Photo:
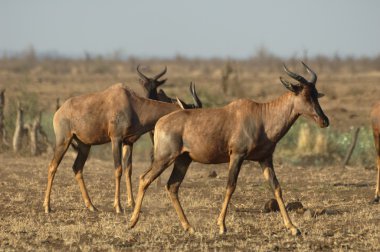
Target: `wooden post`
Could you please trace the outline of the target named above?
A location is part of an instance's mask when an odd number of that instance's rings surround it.
[[[40,131],[41,125],[40,127],[41,116],[41,112],[37,115],[33,121],[30,126],[29,134],[30,138],[30,147],[31,155],[34,156],[38,155],[39,154],[38,145],[38,134]]]
[[[341,165],[342,168],[346,168],[345,167],[348,163],[350,159],[357,142],[358,135],[360,130],[360,128],[356,128],[353,132],[351,145],[350,146],[344,160]]]
[[[1,89],[3,90],[0,90],[0,146],[4,145],[7,146],[8,146],[8,144],[6,140],[5,130],[4,123],[4,109],[5,101],[4,97],[5,89]]]
[[[316,154],[322,155],[327,153],[328,152],[327,143],[328,143],[327,138],[325,132],[326,131],[318,131],[315,140],[315,144],[313,149],[313,153]]]
[[[13,143],[12,141],[13,147],[13,151],[16,153],[18,153],[22,147],[22,141],[25,129],[24,126],[23,110],[22,110],[20,102],[18,102],[18,106],[17,113],[15,129],[13,137]]]
[[[221,84],[222,90],[224,94],[227,94],[228,90],[228,83],[230,76],[233,72],[233,69],[229,62],[227,62],[225,66],[225,68],[222,73]]]
[[[297,148],[297,152],[305,154],[308,154],[310,150],[310,143],[311,133],[308,124],[302,124],[299,131],[298,135]]]
[[[60,100],[58,97],[56,100],[56,112],[60,107]]]
[[[49,153],[53,152],[53,146],[51,142],[50,144],[50,142],[45,131],[43,129],[41,125],[40,126],[38,131],[40,138],[41,136],[41,140],[40,141],[44,143],[46,147],[46,150],[43,150]]]

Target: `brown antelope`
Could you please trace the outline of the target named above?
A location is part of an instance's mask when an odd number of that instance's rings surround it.
[[[259,162],[262,168],[265,179],[269,182],[279,206],[284,223],[293,235],[299,235],[300,231],[293,225],[286,210],[282,196],[282,192],[273,167],[273,153],[278,142],[286,133],[300,115],[311,117],[321,128],[329,126],[329,121],[319,105],[318,98],[323,95],[317,92],[316,86],[317,76],[308,66],[302,62],[304,66],[312,76],[310,82],[301,76],[289,71],[284,65],[284,69],[289,76],[297,80],[297,85],[280,78],[284,86],[290,91],[268,103],[259,103],[246,99],[242,99],[234,101],[222,108],[186,110],[177,111],[161,118],[156,124],[154,139],[154,159],[150,168],[140,178],[139,187],[135,207],[130,220],[130,228],[134,227],[138,220],[144,194],[148,187],[168,166],[174,162],[174,167],[166,187],[177,214],[184,229],[189,232],[193,232],[193,228],[189,223],[179,202],[178,191],[187,171],[188,167],[192,161],[208,164],[229,163],[229,171],[226,194],[219,217],[217,222],[220,228],[220,233],[226,232],[225,220],[228,204],[235,189],[240,168],[244,160],[250,160]]]
[[[142,85],[146,98],[154,100],[171,103],[177,103],[177,100],[169,97],[165,93],[161,88],[159,92],[157,92],[157,88],[166,82],[166,79],[158,80],[166,73],[167,69],[165,66],[165,69],[153,77],[152,78],[148,77],[141,72],[138,65],[137,70],[138,74],[140,77],[139,83]],[[125,171],[126,177],[127,199],[127,205],[133,208],[134,204],[134,200],[133,196],[131,179],[132,173],[132,156],[133,144],[123,144],[123,166]],[[195,87],[191,82],[190,87],[190,91],[194,100],[194,104],[187,104],[182,101],[178,102],[182,108],[186,109],[195,108],[201,108],[202,104],[195,91]],[[153,131],[150,131],[150,137],[153,144]]]
[[[56,140],[54,154],[48,169],[48,179],[44,202],[44,207],[47,214],[50,210],[50,196],[54,177],[59,164],[73,139],[77,142],[78,153],[73,166],[75,177],[79,185],[85,205],[91,212],[96,210],[91,201],[87,192],[83,178],[83,168],[92,145],[97,145],[111,142],[115,169],[115,181],[116,185],[115,192],[114,207],[117,213],[121,213],[120,196],[120,180],[122,173],[122,144],[130,146],[129,151],[131,155],[133,143],[143,134],[149,131],[153,130],[154,126],[159,118],[183,107],[179,105],[171,103],[166,103],[140,97],[121,84],[116,84],[103,91],[82,95],[68,99],[56,112],[53,119],[53,123]],[[131,167],[131,159],[128,165]]]
[[[378,171],[377,176],[377,183],[375,192],[375,196],[372,202],[373,203],[379,203],[380,199],[380,102],[378,103],[377,103],[373,106],[370,114],[374,138],[376,151],[377,161],[377,167]]]

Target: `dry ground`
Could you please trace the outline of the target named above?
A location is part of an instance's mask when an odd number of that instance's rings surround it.
[[[0,179],[0,250],[68,250],[72,251],[85,250],[181,250],[230,250],[279,251],[341,250],[380,250],[380,205],[367,204],[373,196],[375,171],[357,167],[349,167],[344,170],[337,167],[292,167],[285,165],[277,165],[276,171],[283,189],[286,202],[300,200],[306,208],[316,210],[324,208],[332,210],[333,214],[320,216],[313,218],[293,212],[289,215],[304,234],[300,237],[292,237],[284,227],[279,213],[262,213],[263,205],[272,195],[256,164],[247,162],[243,167],[227,216],[228,234],[219,236],[216,221],[224,194],[227,173],[225,165],[205,165],[193,163],[180,190],[180,197],[190,222],[194,225],[196,232],[193,236],[184,233],[164,188],[151,185],[145,198],[139,223],[133,230],[127,230],[127,224],[132,210],[126,208],[124,214],[117,215],[112,209],[114,184],[112,161],[102,161],[92,158],[86,163],[85,177],[92,200],[99,211],[94,214],[86,210],[82,201],[79,190],[71,170],[73,158],[70,154],[66,156],[57,173],[52,195],[52,213],[45,214],[42,207],[49,157],[27,158],[1,154],[0,158],[1,162]],[[137,178],[149,165],[145,162],[136,162],[133,176],[134,188],[137,189]],[[217,178],[209,178],[208,173],[214,169],[217,173]],[[163,175],[163,182],[169,176],[171,167]],[[123,182],[122,199],[125,206],[125,186]]]

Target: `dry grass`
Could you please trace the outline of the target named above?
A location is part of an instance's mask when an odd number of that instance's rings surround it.
[[[380,229],[379,206],[367,204],[373,195],[375,171],[356,167],[350,167],[344,171],[334,166],[326,168],[277,166],[276,171],[283,189],[286,202],[300,200],[306,208],[316,210],[324,208],[337,211],[332,215],[323,215],[313,218],[292,212],[291,218],[304,234],[300,237],[292,237],[283,226],[279,213],[265,214],[261,212],[266,200],[272,197],[269,187],[262,178],[260,168],[252,163],[246,163],[243,167],[236,192],[233,197],[227,217],[228,234],[219,236],[216,221],[224,194],[227,177],[226,165],[210,166],[193,163],[180,190],[181,200],[190,222],[194,225],[197,232],[193,235],[189,235],[184,232],[163,187],[159,188],[152,184],[144,201],[140,221],[133,230],[127,230],[127,224],[132,210],[126,209],[124,214],[118,215],[114,213],[112,205],[114,185],[112,161],[89,160],[86,166],[85,177],[92,200],[99,211],[95,213],[88,212],[85,208],[71,169],[73,158],[68,156],[58,170],[52,194],[52,205],[53,211],[50,215],[43,212],[42,203],[46,180],[48,157],[32,158],[17,158],[7,155],[1,155],[2,167],[0,173],[1,178],[0,231],[0,250],[7,250],[81,250],[122,250],[130,248],[137,250],[212,250],[216,249],[269,251],[276,250],[380,250]],[[147,162],[136,162],[133,176],[134,188],[137,188],[137,176],[149,166]],[[219,174],[217,178],[211,179],[206,176],[212,168]],[[170,171],[163,173],[164,182],[168,178]],[[126,199],[124,183],[122,189],[124,203]]]

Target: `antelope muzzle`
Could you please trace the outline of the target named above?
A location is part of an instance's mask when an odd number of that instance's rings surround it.
[[[315,116],[314,117],[314,118],[317,123],[321,128],[325,128],[329,126],[329,120],[328,118],[319,107],[317,110],[316,108],[316,112],[317,112]]]

